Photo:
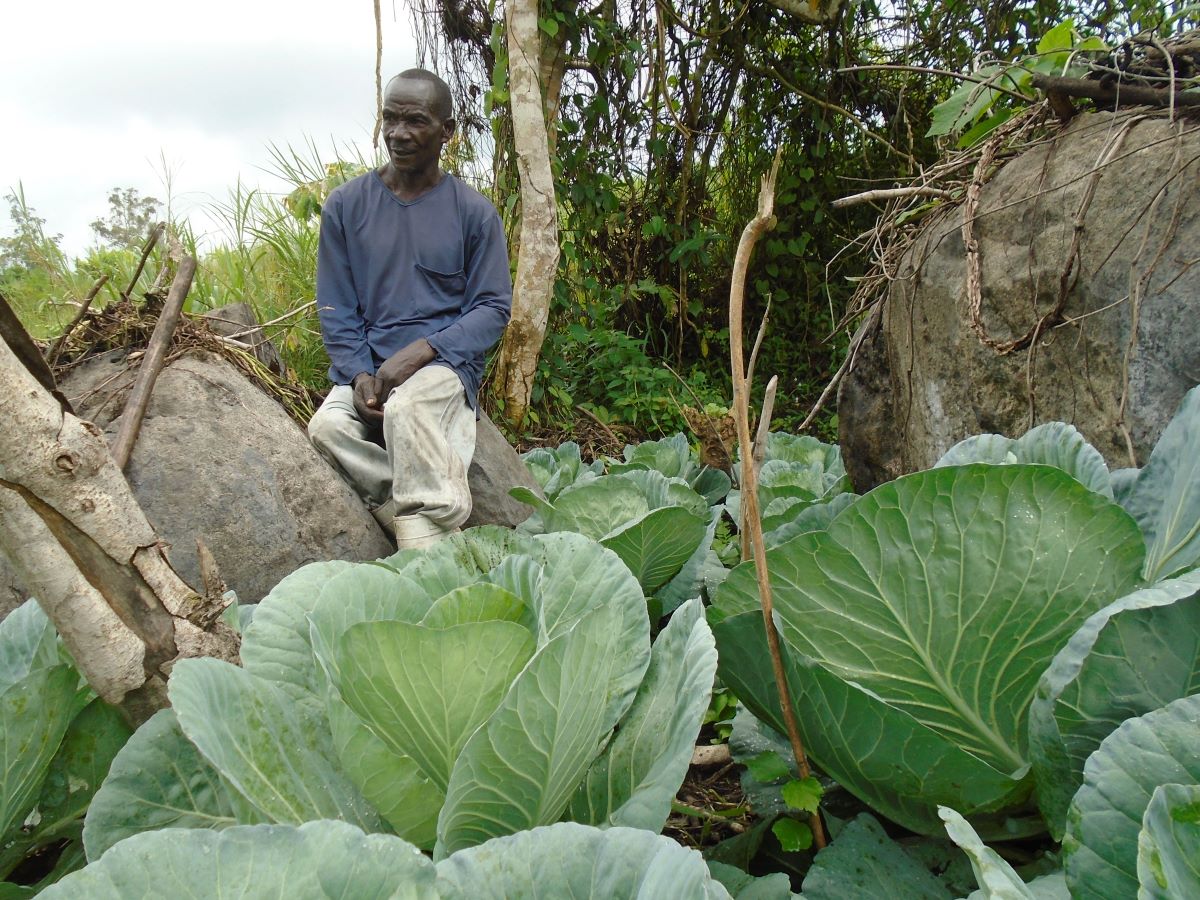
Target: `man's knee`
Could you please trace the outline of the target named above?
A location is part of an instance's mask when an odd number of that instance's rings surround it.
[[[315,412],[308,425],[307,432],[310,440],[319,450],[330,451],[345,440],[346,436],[350,434],[350,423],[344,410],[337,407],[329,407],[323,406]]]

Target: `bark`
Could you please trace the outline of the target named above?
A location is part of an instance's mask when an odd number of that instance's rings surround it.
[[[496,373],[506,416],[511,421],[521,423],[528,409],[540,350],[545,336],[559,256],[556,202],[542,89],[539,80],[542,59],[537,0],[511,0],[506,5],[509,64],[510,98],[515,148],[517,156],[522,208],[517,269],[514,285],[512,316],[499,352]]]
[[[51,618],[84,676],[103,699],[121,707],[135,723],[166,704],[165,682],[177,658],[211,655],[233,661],[238,657],[238,635],[215,618],[220,613],[180,579],[110,453],[101,430],[68,412],[23,365],[6,341],[0,341],[0,420],[6,424],[0,431],[0,547]]]

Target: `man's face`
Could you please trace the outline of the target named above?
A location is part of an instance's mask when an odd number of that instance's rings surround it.
[[[441,149],[454,132],[454,119],[440,120],[435,111],[435,86],[422,80],[398,78],[389,84],[384,100],[382,115],[382,132],[388,151],[391,165],[396,171],[407,174],[424,174],[436,170]]]

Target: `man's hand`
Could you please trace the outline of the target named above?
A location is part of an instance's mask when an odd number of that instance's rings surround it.
[[[379,368],[375,380],[379,383],[377,395],[381,406],[385,402],[392,390],[405,382],[420,369],[434,359],[436,354],[426,339],[421,338],[403,347],[386,360]]]
[[[377,376],[364,372],[356,376],[352,382],[354,406],[357,413],[366,424],[376,427],[381,427],[383,422],[383,396],[380,391],[382,382]]]

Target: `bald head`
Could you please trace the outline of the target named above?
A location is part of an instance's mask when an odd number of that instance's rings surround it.
[[[393,77],[388,83],[388,91],[399,82],[405,81],[422,82],[431,86],[431,92],[430,111],[441,120],[445,121],[453,118],[453,103],[450,89],[446,82],[434,73],[418,68],[413,68],[404,71]]]

